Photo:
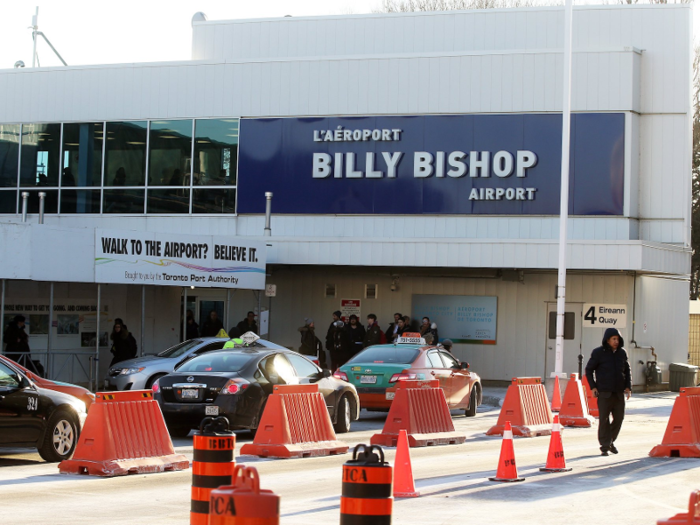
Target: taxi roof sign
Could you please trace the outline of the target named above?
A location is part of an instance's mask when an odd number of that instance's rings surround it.
[[[406,332],[396,339],[396,344],[416,344],[425,345],[427,344],[425,340],[420,333],[414,332]]]
[[[261,338],[258,335],[251,331],[248,331],[240,336],[240,338],[243,342],[246,345],[250,345],[254,343]]]

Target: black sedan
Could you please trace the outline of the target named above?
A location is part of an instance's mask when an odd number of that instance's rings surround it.
[[[19,369],[4,361],[0,361],[0,447],[35,447],[43,459],[49,462],[58,462],[71,457],[75,449],[81,429],[87,415],[84,402],[70,395],[40,387],[33,382]]]
[[[204,417],[222,415],[228,418],[232,429],[246,429],[256,432],[267,398],[272,392],[274,385],[297,384],[317,384],[325,399],[336,433],[348,432],[352,421],[359,418],[359,400],[355,387],[347,382],[334,378],[328,370],[323,370],[303,356],[293,351],[260,347],[242,349],[213,351],[189,360],[180,366],[172,373],[160,378],[153,386],[155,400],[159,402],[170,433],[175,436],[186,436],[192,428],[197,428]]]

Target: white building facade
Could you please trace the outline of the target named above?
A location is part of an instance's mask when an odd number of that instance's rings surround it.
[[[30,316],[30,347],[39,352],[90,353],[96,327],[79,312],[96,312],[96,283],[101,283],[101,333],[121,316],[149,354],[180,341],[183,304],[200,320],[214,308],[229,327],[258,307],[267,312],[271,340],[297,348],[304,317],[314,317],[322,341],[334,310],[374,313],[385,330],[396,311],[415,319],[430,314],[443,338],[455,339],[454,353],[487,380],[507,380],[515,376],[547,376],[555,369],[552,312],[556,311],[556,281],[563,60],[563,8],[542,8],[228,21],[193,20],[192,60],[179,62],[0,70],[0,278],[5,279],[4,320],[20,312]],[[575,7],[573,20],[572,161],[569,226],[565,373],[577,372],[578,359],[600,343],[605,326],[619,326],[630,352],[635,384],[643,384],[643,365],[654,346],[666,378],[669,363],[687,361],[688,335],[687,295],[690,266],[692,10],[688,5]],[[226,246],[260,243],[266,246],[266,283],[277,285],[274,299],[236,285],[106,280],[99,269],[100,239],[114,230],[148,236],[181,236],[187,242],[220,236]],[[271,237],[264,237],[265,192],[273,192]],[[39,191],[46,193],[44,224],[38,224]],[[110,353],[103,346],[98,377],[105,375]],[[28,220],[22,221],[23,191],[27,192]],[[50,301],[54,311],[47,326]]]

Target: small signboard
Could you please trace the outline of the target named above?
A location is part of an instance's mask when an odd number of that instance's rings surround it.
[[[608,328],[612,327],[620,329],[626,328],[627,310],[627,304],[614,304],[590,303],[584,305],[583,327],[594,328]]]
[[[276,284],[267,284],[265,288],[265,295],[268,297],[276,297]]]
[[[361,318],[361,299],[341,299],[341,306],[340,310],[342,315],[341,316],[343,322],[348,323],[350,315],[355,315],[359,318]]]

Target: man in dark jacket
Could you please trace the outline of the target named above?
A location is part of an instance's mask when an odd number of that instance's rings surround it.
[[[110,368],[119,362],[137,357],[137,344],[135,339],[128,330],[122,319],[116,318],[110,338],[112,342],[112,346],[110,350],[113,355]]]
[[[349,319],[350,322],[346,326],[347,333],[351,344],[350,351],[348,356],[348,360],[363,349],[365,334],[365,328],[360,324],[357,316],[353,314]]]
[[[617,454],[618,450],[614,444],[619,434],[624,417],[625,405],[625,396],[628,400],[631,395],[631,371],[627,353],[623,347],[624,341],[619,331],[614,328],[608,328],[605,332],[602,346],[594,349],[586,367],[586,375],[594,396],[598,397],[599,419],[598,437],[602,456],[609,456],[608,451]],[[612,414],[612,423],[609,421]]]
[[[218,317],[216,311],[212,310],[209,315],[207,319],[203,324],[201,330],[201,337],[215,337],[223,327],[223,323]]]
[[[3,341],[6,345],[5,354],[8,358],[28,368],[27,363],[29,359],[29,354],[28,337],[24,329],[25,325],[25,317],[21,315],[16,315],[13,321],[9,323],[3,334]]]
[[[396,337],[396,334],[398,331],[399,320],[403,318],[402,314],[398,312],[394,314],[394,322],[390,324],[386,332],[386,340],[389,342],[393,342]]]
[[[299,349],[299,353],[314,358],[318,358],[320,366],[323,368],[327,368],[326,358],[322,343],[315,334],[315,328],[314,321],[311,317],[304,318],[304,326],[297,328],[301,335],[301,344]]]
[[[332,347],[330,351],[331,365],[331,370],[335,371],[347,361],[350,357],[351,347],[351,343],[342,320],[334,321],[331,335],[332,343]]]
[[[364,347],[380,344],[382,337],[382,333],[380,328],[377,322],[377,316],[374,314],[369,314],[367,317],[367,328],[364,341]]]
[[[258,335],[258,328],[257,324],[255,320],[255,313],[251,311],[247,312],[247,317],[238,323],[237,327],[241,335],[248,332],[252,332]]]
[[[335,311],[332,315],[333,320],[330,325],[327,332],[326,337],[326,348],[328,352],[332,352],[334,344],[333,341],[334,326],[337,321],[339,321],[343,314],[339,311]]]

